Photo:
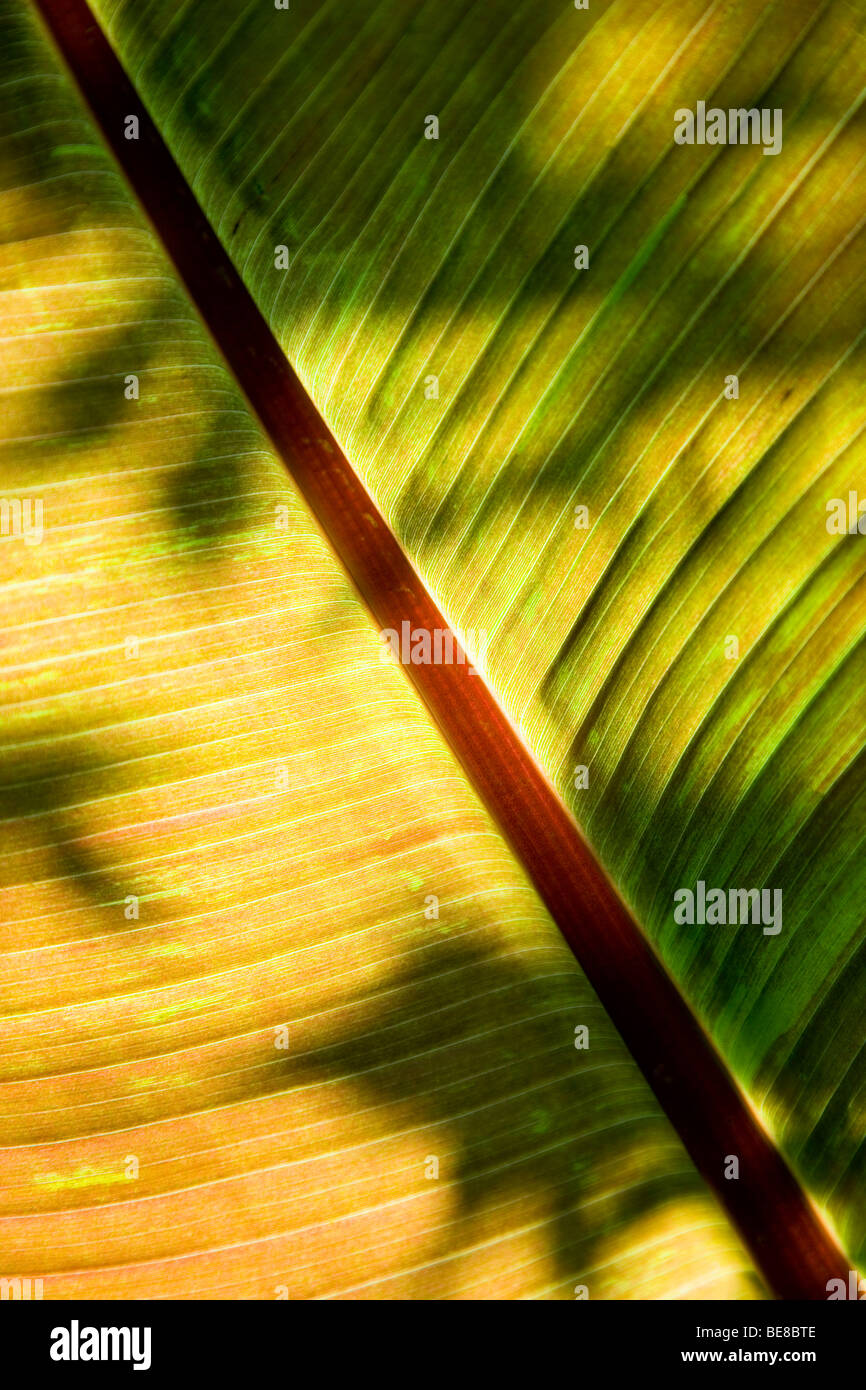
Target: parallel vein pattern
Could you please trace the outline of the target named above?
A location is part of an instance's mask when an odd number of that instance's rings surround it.
[[[864,461],[864,7],[861,0],[595,0],[587,13],[559,1],[296,3],[287,12],[234,0],[202,20],[202,6],[103,0],[95,6],[133,80],[290,358],[432,590],[459,625],[488,631],[488,675],[702,1019],[811,1190],[837,1221],[853,1257],[866,1261],[864,1107],[864,580],[863,538],[828,531],[827,502],[866,489]],[[770,938],[756,926],[684,927],[673,920],[673,893],[697,884],[782,890],[784,930]],[[674,145],[674,112],[702,100],[710,106],[782,110],[783,149],[771,158],[759,146]],[[424,138],[428,115],[439,118],[439,140]],[[589,269],[575,269],[576,246],[588,247]],[[276,268],[275,247],[288,247],[289,270]]]
[[[0,293],[2,297],[0,469],[4,494],[44,501],[42,543],[11,535],[1,542],[5,604],[0,842],[0,1145],[0,1272],[44,1276],[46,1297],[571,1297],[580,1283],[595,1297],[756,1297],[762,1290],[744,1254],[555,929],[399,671],[380,662],[372,626],[265,443],[34,21],[0,0],[6,44],[0,59]],[[574,1048],[577,1026],[590,1028],[589,1050]]]

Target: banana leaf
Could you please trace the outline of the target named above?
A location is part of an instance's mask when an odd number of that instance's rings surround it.
[[[43,502],[45,536],[7,537],[4,765],[4,1270],[43,1276],[51,1297],[755,1297],[766,1286],[643,1076],[539,896],[534,856],[517,857],[496,823],[506,775],[482,802],[436,724],[382,649],[368,612],[237,386],[232,344],[216,349],[159,238],[178,210],[139,207],[41,25],[3,0],[3,492]],[[863,1253],[863,545],[827,527],[827,504],[863,479],[861,434],[862,11],[848,4],[412,5],[175,6],[93,6],[139,98],[282,350],[425,587],[457,629],[484,634],[483,680],[583,833],[755,1113],[854,1262]],[[674,144],[674,112],[704,97],[715,106],[783,110],[782,150]],[[675,895],[700,885],[781,892],[782,930],[678,923]]]

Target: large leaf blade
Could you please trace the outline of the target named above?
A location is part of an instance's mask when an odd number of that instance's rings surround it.
[[[275,460],[35,25],[7,6],[4,196],[4,481],[46,500],[44,542],[4,541],[9,619],[2,867],[7,926],[3,969],[4,1271],[43,1274],[48,1297],[336,1295],[571,1296],[573,1282],[587,1282],[593,1295],[752,1295],[757,1289],[744,1256],[549,919],[399,672],[381,665],[370,622]],[[123,395],[130,353],[140,371],[140,399]],[[574,1023],[590,1019],[590,1052],[573,1048]],[[441,896],[439,924],[424,917],[425,889]],[[444,1183],[426,1178],[428,1149],[442,1159]],[[284,1024],[292,1042],[286,1059],[274,1042]],[[274,528],[276,506],[287,508],[288,533]]]
[[[144,18],[122,5],[101,7],[116,47],[284,347],[415,562],[456,622],[488,629],[491,682],[553,776],[669,966],[815,1194],[830,1203],[854,1253],[862,1251],[862,753],[862,546],[827,532],[825,503],[862,479],[862,7],[843,4],[700,5],[595,6],[589,17],[562,6],[358,7],[349,39],[325,37],[336,9],[265,16],[239,5],[211,27],[186,14],[165,34],[156,11]],[[772,940],[750,927],[713,938],[674,929],[672,893],[697,882],[782,887],[787,928]],[[702,97],[718,105],[780,107],[785,119],[783,152],[673,146],[673,111]],[[570,791],[574,764],[592,766],[590,794]],[[574,273],[573,243],[591,245],[592,273]],[[290,273],[274,270],[273,246],[284,241],[294,254]],[[440,142],[422,139],[426,112],[441,113]],[[587,504],[594,526],[575,532],[573,505]],[[740,399],[722,398],[726,373],[742,376]],[[735,634],[744,653],[737,665],[725,660],[724,641]],[[437,402],[422,393],[430,371],[444,384]]]

